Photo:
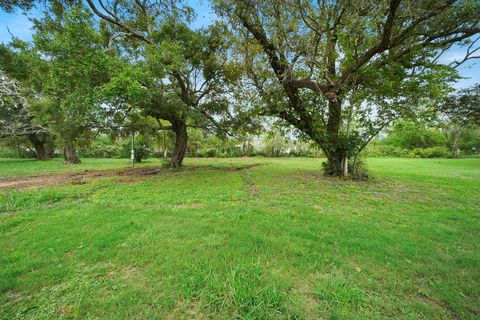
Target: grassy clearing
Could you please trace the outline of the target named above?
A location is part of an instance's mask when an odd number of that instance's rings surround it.
[[[474,319],[480,317],[480,247],[480,160],[369,159],[368,163],[374,176],[370,182],[343,181],[322,177],[319,171],[321,159],[189,159],[186,165],[200,168],[181,172],[166,171],[157,175],[128,180],[112,177],[84,184],[33,190],[0,190],[0,319],[88,318],[115,319],[185,318],[242,319],[386,319]],[[123,167],[126,160],[87,160],[79,168],[63,167],[56,163],[0,161],[0,176],[29,175],[44,172]],[[229,168],[261,162],[265,165],[239,170]],[[156,159],[143,165],[156,165]]]

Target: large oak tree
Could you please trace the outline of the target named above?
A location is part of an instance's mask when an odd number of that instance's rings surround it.
[[[437,1],[394,0],[372,1],[361,0],[351,1],[269,0],[216,0],[217,13],[229,20],[239,40],[238,48],[245,61],[247,72],[260,93],[264,103],[263,108],[266,114],[282,119],[319,144],[328,158],[326,168],[328,173],[339,176],[349,175],[348,160],[355,159],[369,141],[381,130],[393,120],[413,110],[415,106],[429,103],[429,99],[445,93],[448,88],[447,83],[455,79],[456,74],[454,69],[438,62],[442,52],[455,45],[471,45],[471,38],[480,32],[480,2],[475,0],[447,0]]]
[[[148,79],[138,80],[147,91],[142,99],[135,101],[128,99],[127,104],[141,106],[146,113],[160,120],[168,120],[175,135],[175,145],[170,163],[174,167],[181,167],[186,151],[188,138],[187,125],[206,128],[219,133],[225,130],[225,119],[231,120],[226,91],[229,83],[235,80],[235,68],[227,62],[228,43],[225,36],[225,29],[220,25],[213,25],[200,30],[193,30],[187,25],[193,13],[190,8],[181,6],[175,1],[135,1],[131,2],[103,1],[96,2],[87,0],[88,4],[94,13],[110,26],[111,37],[114,43],[120,44],[124,51],[139,56],[132,59],[139,68],[144,68],[148,74]],[[121,86],[129,81],[120,81]],[[148,102],[144,97],[149,97]]]
[[[41,73],[37,73],[39,79],[37,89],[44,102],[44,117],[59,144],[63,146],[64,163],[71,164],[80,162],[77,152],[78,145],[88,142],[92,134],[92,129],[96,127],[100,121],[100,107],[97,95],[97,90],[109,81],[111,73],[116,70],[116,57],[113,51],[109,51],[106,38],[96,29],[92,14],[81,4],[65,6],[59,2],[53,2],[43,18],[34,19],[33,51],[41,58],[41,62],[44,66]],[[30,69],[36,69],[38,65],[32,65]]]

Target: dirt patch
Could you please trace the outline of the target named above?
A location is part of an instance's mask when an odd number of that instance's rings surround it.
[[[73,314],[74,308],[72,305],[68,304],[64,305],[62,305],[58,310],[58,314],[62,317],[71,317]]]
[[[158,174],[163,169],[152,167],[148,167],[146,168],[131,168],[111,170],[85,170],[73,173],[49,174],[35,176],[0,179],[0,189],[11,188],[17,189],[36,188],[43,188],[57,185],[72,184],[78,185],[106,177],[115,176],[123,176],[127,177],[136,176],[141,176]]]
[[[238,171],[246,169],[250,169],[252,168],[267,165],[264,163],[255,163],[251,164],[242,166],[206,166],[205,168],[211,169],[212,170],[231,171]]]
[[[248,170],[242,171],[242,174],[241,174],[244,184],[247,188],[252,196],[256,197],[258,193],[258,190],[253,180],[253,179]],[[247,169],[258,166],[263,164],[252,164],[252,165],[244,167],[242,168]]]
[[[181,299],[179,299],[175,308],[166,318],[168,320],[177,319],[181,318],[182,319],[206,319],[201,310],[201,304],[194,298],[188,301]]]
[[[21,298],[22,296],[22,294],[20,292],[16,291],[8,291],[7,294],[8,299],[12,301],[15,301]]]
[[[304,309],[309,319],[314,319],[317,312],[318,304],[318,302],[315,297],[312,293],[313,290],[312,285],[309,281],[305,280],[304,280],[300,282],[300,284],[296,290],[297,293],[303,297],[304,305]]]
[[[121,177],[126,181],[130,181],[133,179],[144,176],[154,175],[165,172],[170,172],[172,170],[155,167],[146,167],[142,168],[130,168],[106,170],[87,170],[71,173],[58,173],[24,177],[16,177],[0,179],[0,190],[8,188],[18,189],[37,188],[43,188],[58,185],[72,184],[77,185],[83,184],[106,177],[115,176]],[[184,167],[178,171],[190,171],[202,169],[212,170],[233,171],[237,171],[265,165],[261,163],[255,163],[250,165],[230,167],[211,166],[201,167]]]
[[[200,209],[204,207],[205,206],[201,203],[184,203],[186,204],[181,204],[173,205],[172,208],[177,209]]]

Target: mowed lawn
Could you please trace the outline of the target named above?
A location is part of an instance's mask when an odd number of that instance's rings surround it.
[[[367,160],[373,178],[366,182],[346,181],[323,177],[320,171],[322,159],[186,159],[187,168],[179,172],[165,170],[152,175],[107,177],[83,183],[19,189],[0,189],[0,319],[372,319],[479,319],[480,313],[480,159],[411,159],[377,158]],[[0,179],[57,172],[122,168],[128,166],[128,160],[101,160],[85,159],[82,165],[63,167],[60,161],[0,160]],[[159,166],[160,160],[150,160],[141,166]]]

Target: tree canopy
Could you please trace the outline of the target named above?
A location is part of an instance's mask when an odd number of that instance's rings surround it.
[[[393,120],[412,110],[415,105],[425,104],[449,90],[448,84],[458,76],[454,69],[439,62],[439,56],[454,44],[471,44],[471,37],[479,33],[480,2],[476,1],[378,1],[373,4],[369,1],[309,1],[301,0],[279,1],[253,1],[215,0],[217,12],[229,20],[238,40],[238,51],[245,61],[249,75],[265,101],[265,109],[271,115],[279,117],[319,144],[328,158],[327,171],[335,175],[348,175],[348,158],[355,157],[375,135]]]
[[[220,136],[235,135],[245,137],[254,132],[261,117],[269,117],[265,124],[268,128],[272,121],[293,129],[299,138],[313,141],[322,149],[328,160],[325,166],[326,173],[337,176],[356,175],[360,154],[371,140],[397,120],[436,107],[453,122],[460,123],[468,118],[470,122],[479,122],[469,114],[478,104],[472,91],[451,95],[452,85],[459,77],[456,67],[479,57],[480,3],[474,0],[413,1],[409,0],[351,1],[266,0],[262,1],[213,0],[212,5],[220,20],[199,28],[194,28],[195,11],[181,1],[164,0],[124,1],[109,0],[77,2],[46,0],[44,16],[34,18],[34,36],[30,43],[14,39],[9,46],[3,45],[0,66],[8,80],[20,84],[24,96],[31,106],[27,111],[13,110],[7,113],[30,119],[24,124],[44,126],[63,149],[66,162],[78,162],[77,148],[89,143],[95,135],[102,133],[153,134],[160,130],[172,130],[175,140],[170,166],[181,167],[187,148],[189,126]],[[30,8],[35,1],[3,1],[0,6],[7,11]],[[441,59],[451,47],[464,47],[465,56],[448,64]]]

